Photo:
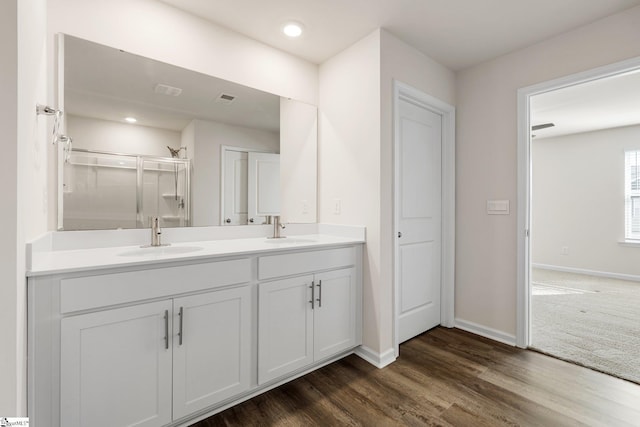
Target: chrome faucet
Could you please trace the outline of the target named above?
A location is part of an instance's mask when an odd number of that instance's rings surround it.
[[[154,247],[158,246],[162,246],[161,240],[161,236],[162,232],[159,222],[159,218],[157,217],[152,217],[151,220],[151,242],[150,246]]]
[[[276,215],[275,216],[271,216],[273,227],[273,236],[269,237],[275,239],[286,238],[286,236],[281,236],[281,229],[285,229],[286,228],[285,224],[280,223],[280,216]]]

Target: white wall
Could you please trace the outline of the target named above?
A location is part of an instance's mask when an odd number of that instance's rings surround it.
[[[50,140],[53,123],[52,118],[34,114],[35,104],[51,104],[47,98],[47,76],[46,14],[47,0],[18,1],[18,138],[18,217],[16,227],[18,238],[16,250],[17,258],[17,340],[18,360],[16,373],[20,376],[17,389],[18,409],[26,414],[26,312],[25,243],[45,232],[48,227],[48,192],[49,160],[54,150]]]
[[[381,33],[381,79],[380,84],[381,106],[381,118],[380,193],[380,230],[381,266],[380,271],[383,301],[388,301],[381,312],[384,328],[381,338],[383,345],[383,351],[393,345],[392,327],[393,311],[393,247],[395,237],[393,231],[393,204],[394,200],[393,185],[394,180],[393,175],[393,81],[396,80],[410,85],[423,92],[451,105],[455,105],[455,76],[453,72],[399,39],[384,29]]]
[[[221,146],[226,145],[271,152],[279,152],[279,142],[280,138],[278,133],[209,121],[199,120],[193,120],[193,134],[194,140],[193,149],[188,151],[188,155],[192,160],[193,169],[191,186],[192,194],[192,217],[194,226],[220,225],[220,196]]]
[[[319,201],[319,221],[323,223],[335,223],[351,225],[366,225],[367,243],[364,253],[363,274],[364,287],[363,340],[365,345],[375,351],[388,348],[388,343],[381,343],[381,329],[389,326],[380,324],[389,320],[380,318],[381,307],[389,304],[385,297],[380,294],[380,183],[380,32],[378,30],[327,61],[320,66],[319,103],[318,197]],[[335,200],[340,200],[341,208],[340,214],[335,214]]]
[[[640,276],[640,248],[619,245],[624,240],[625,218],[625,167],[624,152],[630,150],[640,150],[640,126],[631,126],[543,139],[534,139],[531,146],[532,164],[532,222],[531,259],[533,263]],[[563,246],[569,250],[567,254],[562,253]]]
[[[133,53],[221,78],[282,96],[317,104],[317,69],[316,65],[253,40],[155,0],[48,0],[49,12],[48,30],[51,37],[50,42],[53,47],[53,35],[60,32],[121,49]]]
[[[640,21],[640,7],[636,7],[537,44],[457,73],[456,97],[457,101],[456,213],[456,317],[511,335],[516,333],[516,242],[517,118],[516,103],[517,89],[523,87],[640,55]],[[512,208],[510,216],[486,215],[486,203],[487,199],[510,199]]]
[[[45,38],[46,0],[25,1],[10,0],[0,3],[0,55],[2,62],[0,69],[0,89],[3,94],[3,101],[0,107],[0,127],[3,137],[3,149],[0,164],[0,180],[3,186],[3,208],[0,212],[0,221],[3,225],[0,231],[0,299],[2,306],[0,313],[0,340],[4,349],[0,357],[0,376],[2,383],[0,390],[0,413],[4,416],[22,416],[26,414],[26,294],[25,265],[25,242],[46,230],[47,208],[47,188],[46,184],[48,151],[45,125],[51,124],[47,118],[35,116],[36,103],[46,104],[45,79],[46,61]]]
[[[0,2],[0,56],[3,62],[0,68],[0,91],[3,95],[3,101],[0,105],[0,131],[3,136],[3,154],[0,158],[0,181],[4,186],[3,197],[6,208],[0,210],[0,223],[6,225],[0,228],[0,300],[2,304],[0,311],[0,340],[5,350],[0,352],[0,378],[3,378],[3,385],[0,389],[0,413],[8,415],[18,414],[19,402],[19,359],[17,326],[18,320],[18,311],[16,306],[18,286],[17,279],[17,246],[18,242],[17,229],[12,225],[17,224],[18,185],[17,114],[16,106],[18,99],[18,33],[17,28],[18,0]]]
[[[165,157],[171,157],[167,146],[178,149],[181,143],[181,132],[132,124],[109,121],[72,115],[66,115],[66,132],[73,140],[73,148],[78,148],[126,154],[134,154]]]
[[[280,98],[280,129],[281,211],[282,221],[296,223],[315,223],[317,219],[317,146],[318,114],[316,106],[288,99]]]
[[[320,223],[364,224],[367,228],[367,243],[364,262],[364,345],[380,354],[393,350],[393,167],[392,159],[393,145],[393,79],[400,80],[453,105],[455,90],[454,76],[452,72],[384,30],[377,30],[370,35],[321,65],[320,69],[319,176],[319,203]],[[335,199],[340,200],[341,214],[335,214]]]

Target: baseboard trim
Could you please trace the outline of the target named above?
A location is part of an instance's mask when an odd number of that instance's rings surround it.
[[[498,330],[480,325],[476,323],[455,318],[455,327],[459,329],[503,343],[512,346],[516,346],[516,339],[515,335],[508,334]]]
[[[628,274],[609,272],[598,271],[578,268],[532,263],[530,267],[540,269],[579,274],[589,275],[593,276],[617,279],[640,282],[640,276]]]
[[[363,345],[355,349],[355,354],[376,367],[381,369],[390,364],[394,362],[396,358],[394,349],[389,349],[381,354],[376,352],[369,348]]]

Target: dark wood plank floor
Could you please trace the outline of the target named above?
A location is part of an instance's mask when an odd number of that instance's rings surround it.
[[[378,369],[354,355],[348,357],[195,424],[195,427],[230,426],[395,426],[399,425],[422,426],[573,426],[581,425],[614,427],[621,426],[640,426],[640,386],[534,352],[514,348],[455,329],[436,328],[403,344],[398,360],[384,369]]]

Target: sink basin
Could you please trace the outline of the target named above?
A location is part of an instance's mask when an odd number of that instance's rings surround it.
[[[267,238],[266,241],[267,243],[282,244],[297,244],[312,243],[317,242],[317,240],[305,238],[288,237],[284,238]]]
[[[202,247],[194,246],[159,246],[157,247],[143,247],[129,250],[118,254],[118,256],[130,257],[134,257],[138,256],[142,257],[149,256],[156,256],[171,255],[182,254],[199,251],[203,249]]]

